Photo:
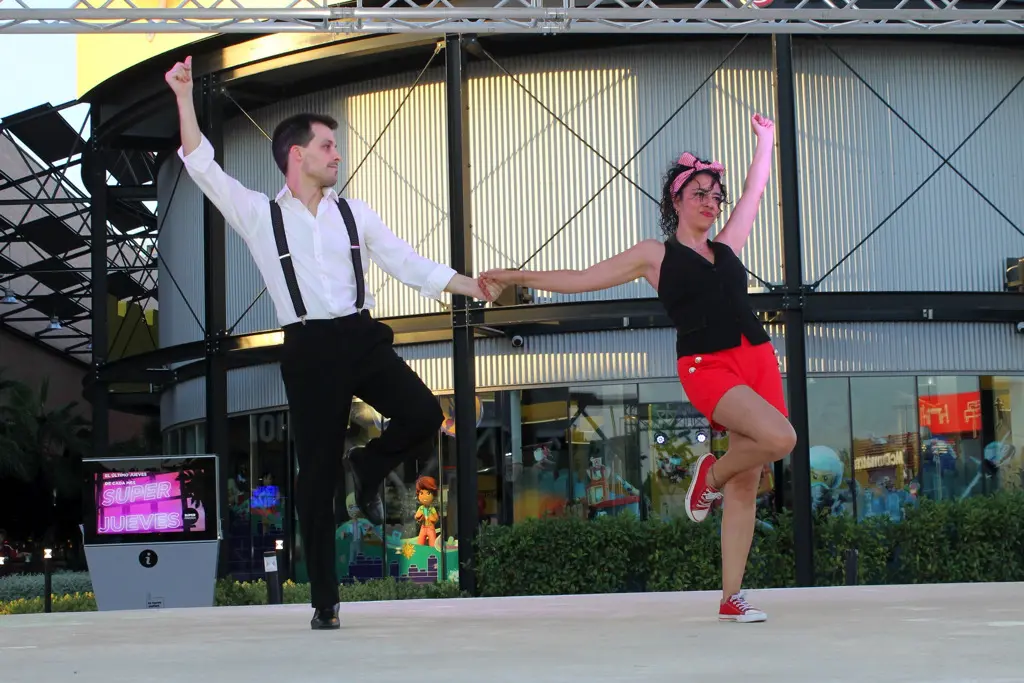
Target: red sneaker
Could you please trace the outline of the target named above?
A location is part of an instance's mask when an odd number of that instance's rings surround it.
[[[717,459],[710,453],[700,457],[695,465],[694,474],[686,495],[685,504],[687,516],[694,522],[702,522],[707,515],[712,504],[722,497],[721,493],[707,482],[708,471]]]
[[[767,617],[766,613],[753,607],[745,600],[743,591],[730,598],[720,606],[719,620],[743,623],[761,622],[766,621]]]

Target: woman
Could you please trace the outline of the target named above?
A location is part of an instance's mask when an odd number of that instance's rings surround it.
[[[796,435],[788,420],[778,362],[770,339],[753,311],[748,300],[746,272],[738,256],[747,241],[770,174],[774,133],[771,121],[755,113],[751,122],[758,143],[740,198],[722,230],[710,241],[708,235],[726,199],[722,164],[703,162],[686,152],[666,175],[661,202],[662,228],[668,238],[663,242],[647,239],[622,253],[584,270],[532,271],[494,270],[481,274],[481,285],[499,288],[510,283],[563,294],[607,289],[643,277],[653,286],[677,330],[677,366],[681,383],[689,400],[718,429],[730,432],[730,449],[719,461],[709,453],[698,459],[686,498],[686,513],[694,523],[703,521],[713,503],[724,495],[722,538],[723,595],[720,604],[720,620],[745,622],[764,621],[767,616],[744,601],[741,585],[755,525],[756,497],[763,465],[784,458],[794,447]]]

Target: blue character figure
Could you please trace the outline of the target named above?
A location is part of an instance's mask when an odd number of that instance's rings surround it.
[[[827,446],[817,445],[810,448],[810,465],[812,505],[814,509],[828,509],[831,514],[842,514],[843,506],[846,497],[841,490],[844,480],[845,469],[842,460],[835,450]]]
[[[994,483],[986,486],[985,491],[990,492],[999,489],[999,476],[1001,472],[1001,468],[1010,462],[1016,454],[1016,447],[1008,441],[1011,433],[1007,433],[1000,441],[991,442],[983,450],[983,461],[979,462],[977,458],[970,458],[980,465],[977,474],[965,488],[960,497],[962,499],[967,498],[983,479],[995,479]]]

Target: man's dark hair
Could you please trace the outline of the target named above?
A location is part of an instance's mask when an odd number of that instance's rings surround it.
[[[337,121],[330,116],[310,113],[303,113],[286,118],[278,124],[273,133],[272,140],[272,148],[274,159],[282,173],[286,173],[289,151],[293,145],[307,146],[313,137],[312,127],[315,122],[324,125],[333,131],[339,127]]]

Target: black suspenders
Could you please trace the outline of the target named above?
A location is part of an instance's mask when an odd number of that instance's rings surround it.
[[[285,234],[281,209],[277,201],[270,201],[270,207],[274,236],[287,287],[297,316],[305,325],[306,310],[302,300]],[[360,255],[360,246],[354,217],[346,200],[339,197],[337,204],[346,225],[351,245],[351,252],[357,291],[355,306],[358,311],[362,309],[364,302],[364,281]]]

